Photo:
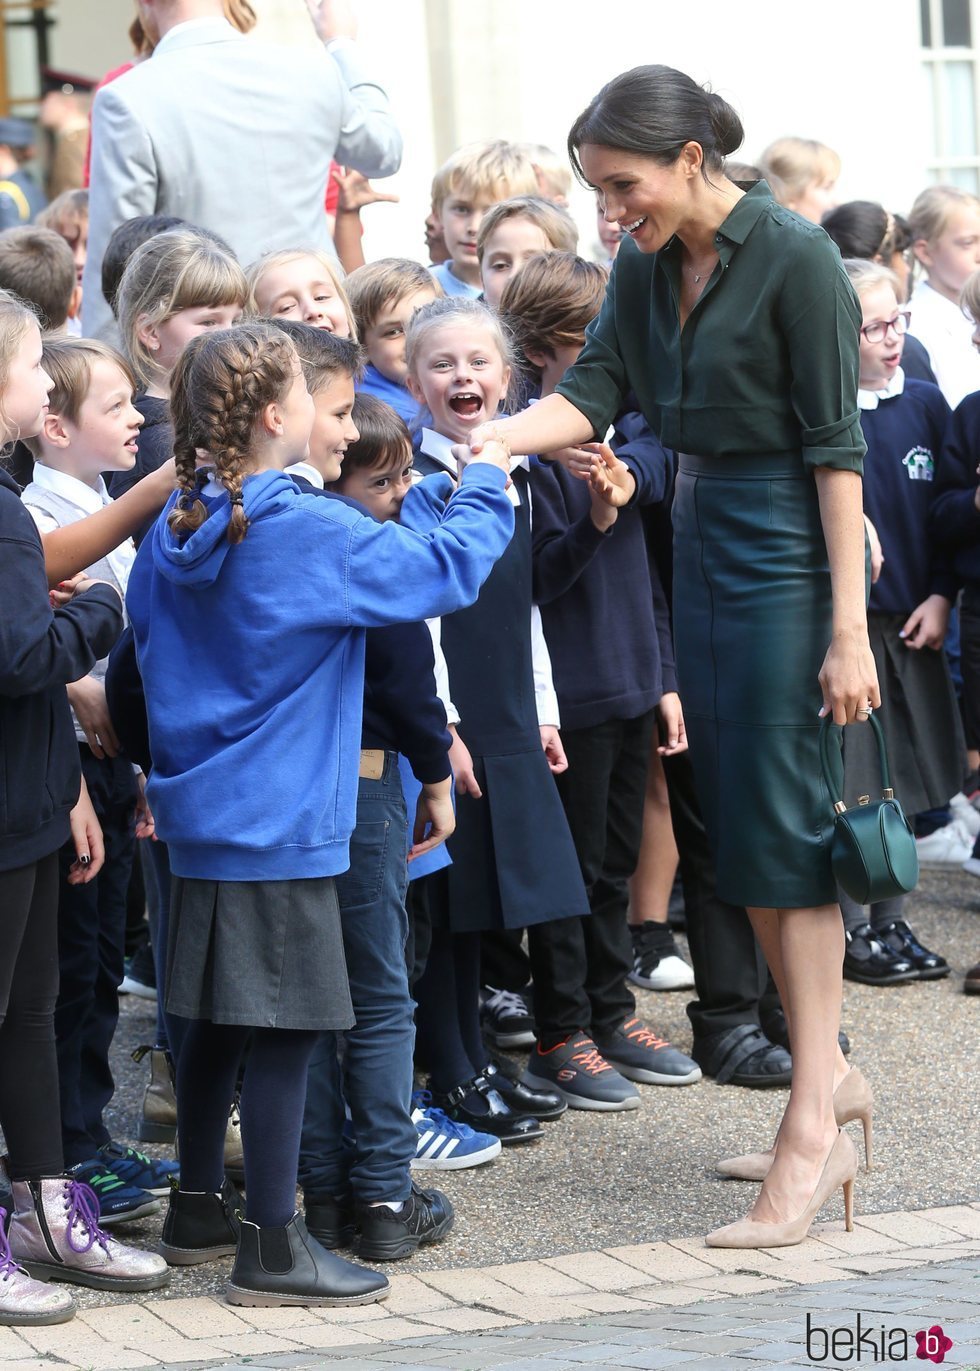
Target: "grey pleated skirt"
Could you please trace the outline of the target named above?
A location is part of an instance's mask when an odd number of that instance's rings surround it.
[[[225,1024],[311,1030],[345,1030],[354,1024],[345,960],[338,902],[333,878],[262,882],[224,882],[174,877],[172,887],[165,1002],[168,1013]]]
[[[798,908],[833,904],[838,899],[828,849],[834,810],[819,764],[820,668],[832,635],[832,599],[828,561],[814,479],[805,472],[800,455],[712,458],[681,454],[672,513],[674,529],[674,631],[679,683],[699,799],[715,860],[718,895],[732,904],[771,908]]]

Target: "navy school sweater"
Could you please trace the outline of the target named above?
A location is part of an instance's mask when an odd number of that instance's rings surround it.
[[[636,718],[654,707],[664,693],[677,690],[668,607],[659,576],[647,555],[642,507],[664,501],[670,484],[670,459],[639,413],[626,412],[617,417],[612,447],[634,473],[638,494],[607,533],[600,533],[592,522],[589,487],[555,463],[531,463],[533,595],[541,610],[564,729],[585,729],[610,720]]]
[[[872,587],[869,607],[872,612],[907,615],[934,592],[955,599],[956,583],[948,557],[941,545],[934,542],[929,531],[930,512],[936,495],[935,467],[945,436],[950,410],[938,387],[908,378],[901,394],[880,401],[875,409],[861,409],[861,423],[868,449],[863,468],[864,509],[879,534],[885,561],[879,580]]]
[[[143,416],[144,422],[138,435],[136,463],[130,471],[114,473],[109,485],[109,492],[114,500],[138,483],[142,478],[156,470],[173,456],[174,431],[169,418],[169,401],[139,393],[134,398],[134,406]],[[133,539],[138,547],[158,517],[153,514],[136,532]]]
[[[977,468],[980,463],[980,391],[963,398],[951,417],[937,465],[934,500],[930,513],[930,525],[934,538],[948,550],[958,584],[980,589],[980,515],[975,502],[978,479]]]
[[[69,814],[79,796],[79,754],[65,686],[90,672],[97,660],[107,654],[122,627],[122,603],[112,586],[97,584],[56,611],[50,607],[42,544],[33,520],[21,502],[16,482],[0,469],[0,575],[5,605],[0,620],[0,871],[28,865],[58,849],[69,838]]]

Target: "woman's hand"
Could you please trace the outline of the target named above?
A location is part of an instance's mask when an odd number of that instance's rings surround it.
[[[80,726],[85,734],[86,741],[94,756],[100,760],[106,757],[116,757],[121,749],[109,715],[104,684],[91,676],[86,676],[67,686],[68,698]]]
[[[505,432],[499,421],[492,421],[478,426],[471,435],[469,441],[469,450],[473,457],[482,454],[484,445],[490,442],[500,444],[506,451],[509,459],[510,453],[510,448]]]
[[[477,799],[482,798],[482,793],[475,776],[472,757],[465,743],[459,736],[455,726],[450,725],[449,731],[453,741],[449,751],[449,759],[455,782],[455,788],[458,795],[469,795]]]
[[[452,778],[448,777],[443,781],[422,786],[417,805],[414,825],[412,846],[408,854],[409,862],[430,851],[444,842],[451,836],[455,828],[456,820],[451,796]]]
[[[662,696],[657,706],[657,713],[665,742],[657,746],[656,751],[661,756],[674,756],[686,751],[688,747],[684,717],[679,695],[675,692],[668,692]]]
[[[876,666],[866,631],[862,633],[854,632],[835,636],[828,649],[818,678],[823,694],[823,704],[819,713],[820,718],[831,715],[834,723],[840,725],[856,722],[866,722],[868,715],[862,712],[869,706],[879,708],[881,702]]]
[[[70,866],[67,879],[70,884],[76,885],[90,882],[100,871],[104,863],[105,855],[102,831],[89,795],[84,777],[81,778],[79,799],[69,815],[71,836],[77,858]]]
[[[883,567],[884,559],[881,543],[875,527],[865,514],[864,520],[870,548],[871,570],[871,581],[874,585],[879,579]]]
[[[932,594],[912,612],[899,634],[909,649],[918,650],[924,647],[936,650],[941,649],[945,639],[951,608],[950,602],[946,597],[939,594]]]
[[[568,761],[563,747],[558,729],[551,725],[539,726],[542,746],[551,772],[556,775],[562,773],[568,769]]]
[[[620,508],[630,503],[636,493],[636,482],[628,467],[618,459],[612,449],[605,444],[589,444],[586,449],[591,455],[591,465],[589,478],[592,491],[613,507]]]

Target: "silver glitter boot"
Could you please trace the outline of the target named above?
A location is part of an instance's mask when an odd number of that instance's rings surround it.
[[[0,1326],[32,1326],[62,1323],[71,1319],[76,1311],[76,1305],[69,1293],[49,1284],[35,1280],[12,1259],[4,1228],[6,1210],[0,1209]]]
[[[98,1227],[98,1200],[90,1187],[69,1176],[28,1182],[12,1182],[15,1206],[7,1237],[13,1259],[33,1276],[107,1290],[144,1291],[157,1288],[169,1282],[169,1270],[165,1261],[157,1254],[124,1245]]]

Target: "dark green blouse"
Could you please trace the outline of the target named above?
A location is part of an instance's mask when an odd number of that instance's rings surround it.
[[[719,261],[683,329],[678,328],[682,245],[675,236],[656,254],[642,254],[627,238],[620,247],[600,314],[588,329],[585,348],[557,389],[588,418],[601,438],[632,389],[651,428],[668,448],[702,456],[800,454],[806,467],[832,467],[860,471],[865,449],[857,405],[860,307],[837,250],[823,230],[777,205],[764,182],[756,183],[734,207],[715,235]]]

